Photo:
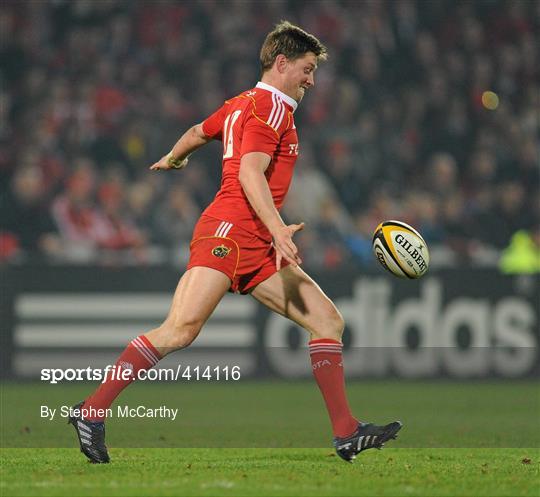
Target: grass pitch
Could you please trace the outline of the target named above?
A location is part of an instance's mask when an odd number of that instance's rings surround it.
[[[539,491],[538,470],[538,451],[519,449],[391,449],[365,451],[353,465],[340,462],[329,449],[111,449],[113,463],[106,465],[92,465],[85,462],[76,449],[5,449],[2,454],[2,495],[77,496],[105,495],[118,496],[174,495],[191,496],[461,496],[537,496]]]
[[[181,408],[177,421],[152,419],[111,419],[107,424],[107,438],[112,461],[109,465],[89,465],[76,447],[74,430],[61,418],[48,421],[39,417],[39,405],[72,404],[92,391],[95,385],[4,384],[2,388],[1,455],[1,495],[96,495],[119,496],[149,495],[218,496],[365,496],[503,496],[540,495],[540,432],[539,428],[540,396],[535,382],[410,382],[365,381],[350,384],[348,390],[354,412],[363,414],[364,419],[381,423],[397,418],[402,419],[405,425],[398,440],[390,442],[383,451],[367,450],[351,465],[340,460],[330,447],[330,429],[320,396],[313,382],[250,382],[230,384],[133,384],[119,399],[120,404],[157,406],[163,403]]]

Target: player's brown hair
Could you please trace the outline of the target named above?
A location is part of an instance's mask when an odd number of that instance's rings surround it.
[[[268,34],[261,48],[260,55],[261,72],[264,73],[272,67],[277,56],[281,53],[290,60],[300,58],[308,52],[313,52],[316,56],[318,61],[327,59],[327,48],[314,36],[287,21],[283,20]]]

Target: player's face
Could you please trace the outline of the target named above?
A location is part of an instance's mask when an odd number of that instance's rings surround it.
[[[303,56],[288,63],[286,83],[287,89],[285,93],[294,98],[297,102],[301,101],[307,89],[314,85],[314,73],[317,68],[317,58],[315,54],[310,51]]]

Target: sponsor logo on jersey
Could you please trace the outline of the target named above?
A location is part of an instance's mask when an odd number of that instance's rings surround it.
[[[224,258],[230,253],[232,249],[223,245],[222,245],[215,247],[212,251],[212,255],[219,258]]]
[[[295,144],[289,144],[289,155],[298,155],[299,151],[299,144],[297,143],[293,143]]]

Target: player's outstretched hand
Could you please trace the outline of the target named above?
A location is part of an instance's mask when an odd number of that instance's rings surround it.
[[[278,272],[281,268],[281,261],[284,259],[294,266],[298,266],[302,261],[298,254],[298,250],[292,239],[293,235],[298,231],[301,231],[305,226],[303,222],[299,224],[292,224],[287,226],[283,226],[277,229],[273,234],[273,243],[276,250],[276,265]]]
[[[149,169],[152,170],[163,170],[176,169],[180,169],[184,168],[187,164],[188,160],[187,158],[182,161],[178,160],[171,159],[171,152],[161,158],[158,162],[154,163]]]
[[[159,161],[150,166],[150,170],[167,170],[171,168],[171,167],[168,163],[169,154],[163,156]]]

